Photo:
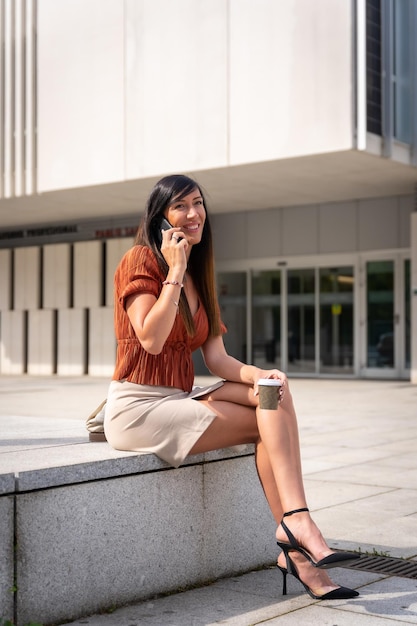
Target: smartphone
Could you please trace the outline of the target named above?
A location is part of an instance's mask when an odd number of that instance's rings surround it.
[[[165,217],[163,217],[160,226],[161,230],[168,230],[173,228],[172,226]]]
[[[162,230],[168,230],[173,228],[172,226],[164,216],[161,221],[160,228]],[[177,241],[178,242],[182,240],[184,238],[180,237],[176,237]],[[161,244],[162,242],[162,236],[161,238]]]

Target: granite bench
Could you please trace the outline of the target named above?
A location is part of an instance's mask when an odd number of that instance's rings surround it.
[[[247,571],[271,563],[275,555],[274,524],[256,475],[253,446],[241,446],[189,457],[181,468],[175,470],[154,456],[115,451],[106,443],[89,443],[86,431],[72,432],[70,436],[44,443],[28,441],[26,450],[21,439],[18,451],[3,454],[0,470],[0,563],[0,617],[12,620],[19,626],[35,621],[47,624],[64,622],[143,599]]]

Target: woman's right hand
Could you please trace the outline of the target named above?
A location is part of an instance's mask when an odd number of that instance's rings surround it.
[[[162,237],[161,252],[165,259],[170,269],[178,272],[179,276],[169,275],[168,279],[179,280],[181,283],[187,266],[187,255],[186,255],[189,245],[185,237],[180,228],[170,228],[172,229],[162,231]]]

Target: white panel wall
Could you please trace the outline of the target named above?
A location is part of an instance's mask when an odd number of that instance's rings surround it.
[[[113,307],[114,283],[114,274],[118,264],[125,252],[132,247],[134,241],[130,238],[119,238],[106,241],[106,291],[105,306]]]
[[[111,377],[114,370],[116,351],[116,344],[113,321],[113,308],[107,307],[93,308],[89,310],[89,355],[88,374],[94,376],[106,376]]]
[[[86,330],[86,309],[60,309],[58,313],[57,352],[57,373],[60,375],[70,376],[74,375],[79,376],[85,374],[87,369],[86,356],[86,343],[87,339]]]
[[[0,251],[0,310],[7,310],[11,308],[11,291],[12,287],[11,282],[11,271],[12,251],[5,249]]]
[[[124,178],[124,2],[119,0],[42,0],[38,4],[38,140],[38,187],[39,191],[90,185],[118,180]]]
[[[17,310],[29,310],[38,309],[40,302],[40,248],[36,247],[28,247],[24,248],[17,248],[14,253],[15,257],[14,286],[13,285],[14,297],[14,308]]]
[[[28,340],[27,344],[28,350],[28,361],[27,370],[29,374],[42,375],[50,375],[54,373],[55,359],[55,315],[53,310],[34,310],[28,312]]]
[[[25,340],[26,336],[25,329],[25,318],[26,314],[22,311],[2,311],[0,314],[0,333],[1,337],[0,352],[0,370],[2,374],[23,374],[25,371]]]
[[[351,148],[353,139],[352,128],[352,3],[329,0],[287,0],[280,2],[273,0],[230,0],[230,112],[230,164],[235,164],[347,149]]]
[[[74,283],[73,287],[74,295],[74,308],[80,308],[97,307],[101,305],[103,278],[102,274],[103,270],[102,263],[103,256],[102,252],[104,244],[100,241],[88,241],[74,243]]]
[[[227,59],[228,3],[223,0],[126,0],[126,152],[127,162],[126,177],[131,178],[168,172],[214,167],[226,164],[228,145],[228,64]]]
[[[54,244],[43,247],[43,308],[67,308],[70,304],[70,282],[71,278],[70,259],[71,249],[69,244]]]
[[[176,171],[188,171],[347,149],[353,146],[352,119],[352,2],[336,2],[332,0],[258,0],[123,0],[42,0],[38,5],[38,186],[40,191],[91,185]]]

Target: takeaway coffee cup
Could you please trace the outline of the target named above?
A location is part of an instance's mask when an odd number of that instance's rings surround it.
[[[276,379],[268,379],[264,378],[258,380],[259,401],[259,405],[261,409],[275,410],[278,406],[279,392],[282,384],[280,380]]]

